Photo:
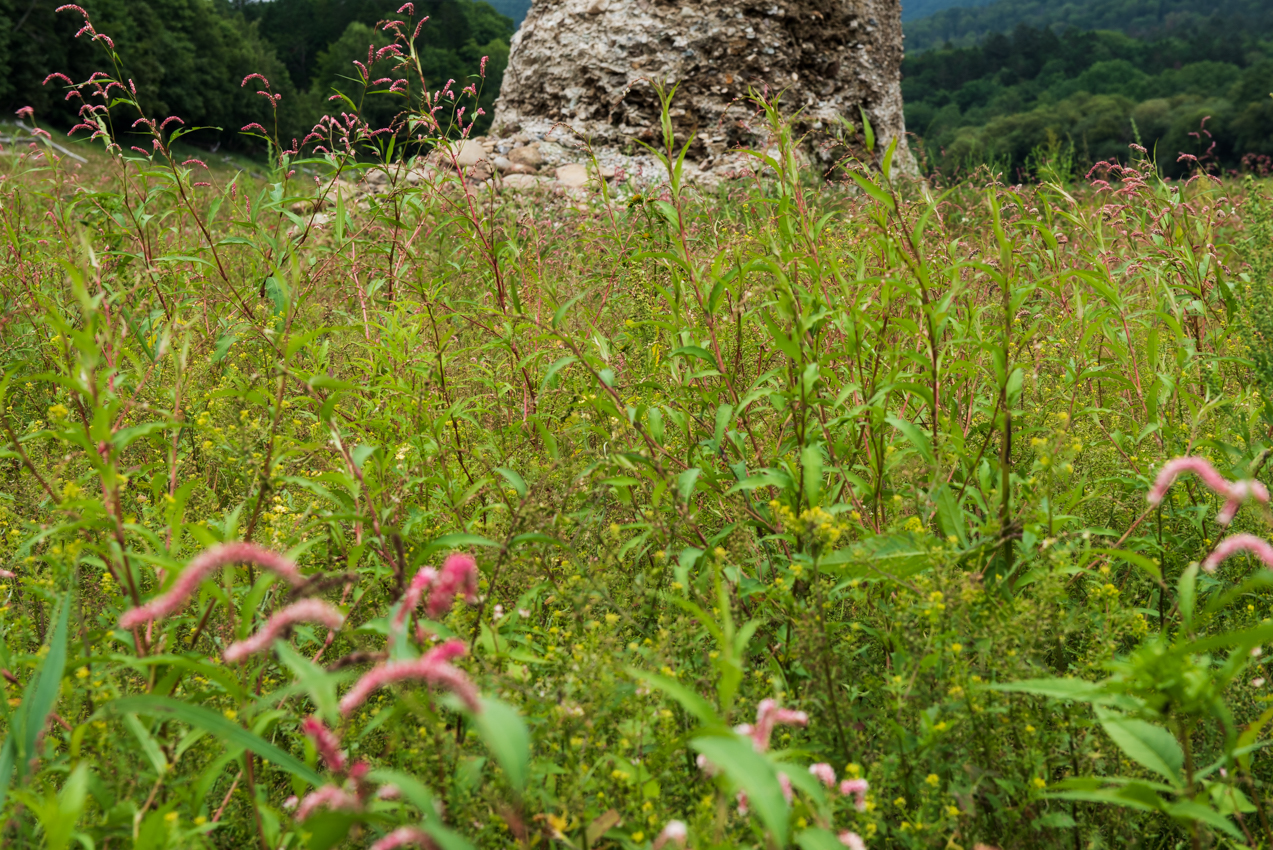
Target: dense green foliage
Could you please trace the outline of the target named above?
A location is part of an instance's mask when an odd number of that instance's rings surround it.
[[[788,129],[768,110],[773,144],[753,179],[706,194],[681,185],[675,141],[664,139],[665,183],[618,199],[606,185],[572,199],[510,193],[397,168],[367,127],[323,159],[280,156],[263,182],[173,157],[172,128],[152,123],[147,155],[111,138],[83,169],[38,146],[3,153],[0,435],[0,613],[0,839],[10,846],[363,848],[387,836],[449,848],[792,848],[1109,847],[1268,846],[1273,765],[1261,752],[1273,714],[1262,646],[1273,641],[1273,571],[1242,555],[1199,569],[1234,532],[1269,535],[1266,481],[1273,439],[1268,377],[1271,208],[1256,183],[1163,180],[1147,159],[1089,186],[1059,174],[1033,190],[961,184],[939,198],[853,166],[829,186],[804,173]],[[301,597],[344,622],[268,630],[254,653],[230,651]],[[294,176],[299,168],[386,172],[363,202]],[[457,549],[477,556],[477,592],[441,593],[432,570]],[[1210,460],[1219,472],[1178,480],[1155,505],[1145,499],[1159,470],[1176,455]],[[122,93],[109,106],[114,125],[129,126],[146,104]],[[1246,499],[1230,529],[1224,501]],[[437,143],[441,125],[415,116]]]
[[[1064,31],[1068,29],[1116,31],[1149,40],[1171,37],[1188,37],[1199,28],[1240,33],[1251,31],[1273,32],[1273,8],[1263,0],[1083,0],[1056,2],[1050,0],[997,0],[991,3],[944,3],[931,1],[922,16],[907,14],[906,47],[912,55],[949,44],[964,47],[973,46],[992,34],[1010,32],[1020,25]]]
[[[203,146],[243,143],[238,129],[251,122],[273,123],[272,113],[252,87],[240,86],[248,74],[262,73],[282,97],[278,109],[282,139],[303,138],[323,115],[349,111],[348,104],[328,101],[335,90],[345,93],[382,124],[405,107],[400,97],[384,94],[363,98],[353,61],[366,61],[368,45],[385,46],[391,39],[374,28],[396,10],[380,0],[286,0],[232,5],[228,0],[86,0],[81,5],[90,13],[98,31],[118,42],[124,77],[134,79],[149,114],[178,116],[189,126],[209,127],[188,139]],[[44,86],[47,75],[61,71],[79,83],[102,65],[102,55],[74,37],[83,20],[74,11],[54,12],[59,2],[0,0],[0,102],[10,110],[31,105],[40,119],[70,128],[80,102],[64,102],[65,88],[54,82]],[[416,41],[426,86],[438,90],[451,78],[463,86],[479,73],[482,56],[490,56],[481,102],[487,114],[477,126],[486,127],[506,63],[513,22],[478,0],[417,0],[415,17],[431,16]],[[390,63],[381,61],[378,70],[385,71]]]
[[[1182,152],[1205,159],[1212,168],[1239,168],[1245,156],[1273,155],[1273,40],[1268,40],[1273,30],[1234,29],[1220,24],[1196,27],[1188,36],[1147,41],[1108,31],[1056,31],[1019,25],[1011,35],[993,34],[979,46],[928,51],[905,59],[903,86],[907,129],[921,138],[921,147],[931,166],[949,172],[992,161],[1013,179],[1032,179],[1040,149],[1068,157],[1073,165],[1085,170],[1099,160],[1125,160],[1129,144],[1136,142],[1156,153],[1158,164],[1169,175],[1189,173],[1192,163],[1177,161]]]

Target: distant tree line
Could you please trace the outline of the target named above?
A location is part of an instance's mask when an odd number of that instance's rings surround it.
[[[369,45],[385,46],[390,36],[375,27],[402,4],[396,0],[269,0],[265,3],[224,0],[80,0],[98,30],[112,38],[123,61],[125,76],[135,80],[145,108],[154,116],[178,115],[189,125],[217,127],[186,138],[197,145],[246,144],[238,129],[249,123],[272,120],[265,101],[240,83],[247,74],[263,73],[282,97],[278,113],[283,138],[303,137],[323,114],[348,111],[348,105],[328,100],[335,90],[343,92],[360,104],[371,121],[387,121],[403,106],[399,96],[380,95],[364,100],[354,78],[354,59],[366,61]],[[75,35],[83,20],[76,13],[54,12],[65,0],[0,0],[0,103],[12,110],[30,105],[41,120],[72,125],[76,102],[66,103],[61,83],[42,84],[49,73],[62,72],[79,82],[97,70],[112,72],[100,48]],[[430,16],[416,43],[430,88],[440,88],[451,78],[466,86],[485,55],[490,57],[482,98],[487,125],[507,59],[514,23],[485,2],[470,0],[415,0],[416,17]],[[389,71],[384,60],[378,70]]]
[[[1154,40],[1171,37],[1187,37],[1200,28],[1222,29],[1237,32],[1268,32],[1273,30],[1273,4],[1266,0],[996,0],[990,3],[957,1],[952,9],[950,0],[903,0],[903,10],[911,9],[905,29],[907,53],[913,55],[933,48],[974,46],[992,34],[1012,32],[1020,24],[1037,28],[1119,31],[1143,40]]]
[[[1019,23],[1010,36],[996,32],[975,47],[948,47],[908,56],[903,65],[903,92],[907,130],[919,136],[919,150],[931,167],[950,172],[992,162],[1014,174],[1036,167],[1046,151],[1066,156],[1076,168],[1112,158],[1127,161],[1130,143],[1138,143],[1156,154],[1159,165],[1169,173],[1184,173],[1191,163],[1177,161],[1181,152],[1202,158],[1209,167],[1235,169],[1253,157],[1273,155],[1273,40],[1265,40],[1273,28],[1236,30],[1210,22],[1195,27],[1188,35],[1144,40],[1112,31],[1053,30]]]

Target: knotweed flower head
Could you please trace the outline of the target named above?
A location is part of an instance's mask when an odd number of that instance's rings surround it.
[[[345,620],[341,612],[327,602],[317,599],[303,599],[276,612],[258,632],[249,638],[232,644],[224,651],[224,659],[230,663],[235,663],[269,648],[275,640],[286,630],[297,623],[308,622],[322,624],[333,630],[339,629]]]
[[[167,592],[140,607],[129,610],[120,618],[120,628],[128,629],[169,616],[181,610],[201,583],[218,569],[231,564],[250,563],[271,571],[295,587],[305,582],[294,562],[279,554],[247,542],[217,544],[206,550],[192,560],[175,580]]]
[[[305,735],[311,739],[319,755],[330,770],[336,773],[343,773],[346,765],[346,755],[340,748],[340,741],[336,734],[332,731],[317,717],[309,716],[302,723],[302,729]]]
[[[1214,468],[1210,462],[1204,458],[1194,456],[1176,457],[1167,462],[1160,471],[1147,497],[1148,502],[1154,506],[1161,504],[1170,487],[1181,474],[1190,473],[1197,475],[1204,485],[1218,495],[1224,498],[1225,502],[1217,516],[1217,522],[1223,525],[1229,524],[1242,504],[1250,498],[1267,505],[1270,500],[1268,490],[1261,482],[1254,480],[1230,482]]]
[[[807,726],[808,718],[805,712],[781,708],[774,699],[764,699],[758,706],[756,723],[750,734],[758,752],[763,752],[768,750],[773,729],[777,724]]]
[[[1220,525],[1228,525],[1233,519],[1241,505],[1249,499],[1254,499],[1263,504],[1268,504],[1270,500],[1268,491],[1264,484],[1256,480],[1242,480],[1233,482],[1230,486],[1226,501],[1217,515],[1216,520]]]
[[[401,604],[393,622],[393,626],[395,631],[402,626],[406,619],[418,606],[426,589],[433,583],[437,576],[437,572],[431,567],[423,567],[418,571],[409,584],[403,596]]]
[[[854,832],[850,831],[843,831],[837,836],[840,843],[850,850],[866,850],[866,845],[861,836]]]
[[[816,778],[829,788],[834,788],[836,781],[836,775],[832,766],[826,763],[817,763],[809,766],[809,772]]]
[[[791,780],[785,773],[778,773],[778,779],[784,798],[788,805],[793,804],[794,796]]]
[[[449,610],[455,597],[461,595],[471,604],[477,601],[477,565],[472,556],[464,553],[455,553],[447,557],[431,591],[426,610],[432,619]]]
[[[1223,561],[1237,553],[1245,551],[1254,555],[1267,567],[1273,569],[1273,545],[1263,539],[1250,534],[1241,533],[1231,536],[1221,541],[1212,554],[1203,562],[1202,567],[1206,572],[1213,572]]]
[[[15,114],[22,119],[28,119],[33,118],[34,110],[32,106],[25,106],[16,110]]]
[[[397,848],[412,847],[424,848],[424,850],[437,850],[438,846],[427,833],[417,827],[403,826],[388,834],[370,846],[369,850],[396,850]]]
[[[357,811],[362,807],[356,797],[345,789],[330,784],[321,787],[307,795],[298,805],[295,816],[298,821],[304,821],[320,808],[343,811]]]
[[[688,829],[684,822],[677,820],[672,820],[667,823],[652,845],[652,850],[659,850],[670,843],[683,847],[686,843],[688,838]]]
[[[465,654],[466,648],[461,640],[452,639],[432,649],[420,658],[414,660],[389,662],[378,665],[362,677],[341,700],[340,709],[343,715],[347,716],[366,700],[369,695],[381,687],[396,682],[408,680],[419,680],[436,687],[441,687],[455,693],[475,714],[481,710],[479,695],[475,687],[463,672],[448,663],[450,659]]]
[[[854,779],[846,779],[841,782],[839,788],[841,794],[847,797],[851,796],[855,798],[855,808],[860,812],[866,811],[866,795],[869,788],[869,784],[867,780],[863,778],[856,778]]]

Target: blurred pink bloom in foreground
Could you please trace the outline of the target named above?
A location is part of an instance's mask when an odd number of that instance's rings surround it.
[[[809,766],[809,772],[827,787],[830,788],[834,787],[836,780],[836,775],[834,770],[829,764],[823,763],[817,763]]]
[[[437,845],[428,834],[416,827],[405,826],[399,828],[388,834],[373,844],[368,850],[393,850],[404,847],[419,847],[428,850],[435,850]]]
[[[1237,553],[1243,551],[1253,553],[1267,568],[1273,568],[1273,545],[1266,541],[1253,535],[1244,533],[1234,535],[1221,541],[1212,554],[1203,562],[1202,567],[1206,572],[1213,572],[1223,561]]]
[[[301,585],[305,580],[291,560],[279,554],[247,542],[235,542],[215,545],[196,556],[176,579],[168,591],[143,605],[125,612],[120,619],[120,628],[128,629],[169,616],[181,610],[201,583],[218,569],[231,564],[251,563],[273,572],[293,586]]]
[[[1204,485],[1226,500],[1216,518],[1221,525],[1229,525],[1243,502],[1253,498],[1264,504],[1269,504],[1270,498],[1267,488],[1257,480],[1228,481],[1204,457],[1186,456],[1172,459],[1166,463],[1160,471],[1147,497],[1149,504],[1156,506],[1162,503],[1169,488],[1181,474],[1192,473],[1198,476]]]
[[[387,662],[376,666],[362,677],[340,701],[340,710],[346,717],[377,689],[391,683],[407,680],[418,680],[453,691],[474,714],[481,711],[480,699],[476,688],[462,671],[447,662],[452,658],[464,655],[466,651],[463,641],[452,639],[435,647],[416,660]]]
[[[346,757],[344,752],[340,750],[340,741],[337,735],[329,729],[317,718],[312,716],[306,718],[302,723],[302,728],[304,732],[313,742],[318,753],[330,770],[336,773],[342,773],[346,765]]]
[[[845,796],[853,796],[855,799],[855,808],[860,812],[864,812],[866,808],[865,802],[866,794],[869,788],[869,784],[867,780],[863,778],[845,779],[840,784],[840,793]]]
[[[688,837],[688,829],[684,822],[677,820],[673,820],[668,822],[653,843],[652,850],[659,850],[669,843],[674,843],[680,846],[684,846]]]
[[[227,662],[234,663],[268,649],[283,631],[298,623],[306,622],[322,624],[333,630],[339,629],[345,620],[341,612],[327,602],[317,599],[303,599],[276,612],[256,634],[242,641],[237,642],[227,647],[223,655]]]

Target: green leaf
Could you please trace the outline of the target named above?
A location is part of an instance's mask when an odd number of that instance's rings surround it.
[[[1189,628],[1193,619],[1196,601],[1196,580],[1199,568],[1198,563],[1191,563],[1182,573],[1178,581],[1178,607],[1185,627]]]
[[[930,436],[913,423],[894,415],[889,415],[886,419],[887,423],[898,429],[907,441],[911,443],[924,459],[931,465],[934,461],[932,449]]]
[[[162,775],[168,771],[167,759],[157,743],[134,713],[124,715],[124,724],[138,741],[143,752],[151,763],[157,775]]]
[[[821,503],[822,493],[823,461],[821,448],[816,445],[806,445],[801,452],[801,462],[804,481],[804,491],[810,507],[816,507]]]
[[[855,171],[848,171],[849,175],[860,188],[873,198],[878,201],[891,211],[895,208],[893,198],[865,175]]]
[[[14,735],[10,734],[5,740],[3,745],[0,749],[0,811],[2,811],[6,801],[9,784],[14,771],[15,761],[15,752]]]
[[[690,714],[694,716],[705,725],[717,725],[721,722],[714,709],[708,701],[679,681],[670,677],[629,667],[628,674],[663,692],[674,699]]]
[[[338,678],[296,651],[287,640],[277,640],[274,646],[278,658],[293,674],[312,699],[320,717],[329,724],[335,723],[339,717],[337,691]]]
[[[1091,549],[1092,554],[1104,554],[1125,561],[1153,578],[1158,582],[1162,581],[1161,571],[1151,558],[1141,554],[1119,549]]]
[[[1229,819],[1208,806],[1193,801],[1181,800],[1167,807],[1166,813],[1175,819],[1187,822],[1199,822],[1219,830],[1239,841],[1245,840],[1242,833],[1237,830]]]
[[[825,829],[807,829],[795,836],[796,844],[803,850],[844,850],[844,846],[835,834]]]
[[[1182,782],[1181,770],[1184,762],[1184,754],[1178,741],[1168,730],[1145,721],[1129,717],[1098,707],[1096,714],[1106,732],[1127,756],[1142,766],[1156,773],[1179,787]]]
[[[320,786],[326,782],[323,777],[300,760],[233,722],[221,714],[206,708],[185,703],[170,698],[149,695],[118,698],[103,705],[99,711],[107,714],[122,716],[131,713],[170,717],[175,720],[204,730],[224,741],[250,751],[267,761],[315,786]]]
[[[457,532],[440,536],[421,549],[419,555],[412,561],[419,562],[435,552],[445,549],[457,549],[468,546],[479,546],[489,548],[498,548],[500,544],[482,536],[468,533]]]
[[[304,832],[310,834],[306,845],[311,850],[328,850],[344,841],[356,820],[355,816],[345,811],[323,810],[315,813],[304,822]]]
[[[523,477],[514,470],[503,467],[498,467],[495,471],[504,478],[520,497],[524,499],[527,493],[527,486]]]
[[[990,690],[1023,693],[1059,699],[1065,699],[1083,702],[1095,702],[1109,696],[1102,686],[1081,680],[1070,678],[1052,678],[1048,679],[1023,680],[1007,683],[995,683],[984,686]]]
[[[530,756],[530,736],[524,722],[515,709],[503,702],[485,697],[482,701],[482,711],[472,716],[479,734],[504,771],[513,787],[520,791],[524,789],[528,776]]]
[[[26,764],[36,756],[37,741],[56,702],[66,662],[68,619],[71,606],[69,597],[64,597],[59,605],[57,624],[50,638],[49,647],[37,675],[29,685],[18,712],[19,725],[22,730],[16,764],[20,777],[24,774]]]
[[[678,493],[682,501],[688,503],[693,493],[696,482],[701,474],[701,469],[694,467],[685,470],[678,475],[677,482]]]
[[[716,735],[697,737],[690,741],[691,747],[703,755],[735,785],[747,793],[749,804],[779,846],[787,844],[788,822],[788,808],[773,764],[761,754],[757,753],[751,740],[732,733],[727,735]]]

